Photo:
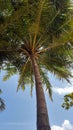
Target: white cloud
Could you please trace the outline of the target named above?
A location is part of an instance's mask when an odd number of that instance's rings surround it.
[[[51,130],[64,130],[64,129],[58,126],[54,125],[55,126],[52,126]]]
[[[53,92],[58,93],[60,95],[68,94],[69,93],[73,92],[73,84],[72,86],[64,87],[63,88],[59,87],[54,87],[52,88]]]
[[[73,127],[69,121],[70,120],[65,120],[63,124],[62,123],[62,127],[66,130],[73,130]]]
[[[73,126],[70,122],[69,120],[65,120],[63,124],[60,126],[55,125],[51,127],[51,130],[73,130]]]
[[[53,92],[59,94],[59,95],[63,95],[73,92],[73,78],[70,78],[70,83],[72,84],[67,83],[66,87],[54,87],[52,88]],[[71,70],[71,74],[73,75],[73,70]]]

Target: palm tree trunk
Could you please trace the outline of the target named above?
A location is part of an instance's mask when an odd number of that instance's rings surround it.
[[[42,86],[42,82],[39,70],[38,65],[34,57],[34,56],[31,57],[33,69],[35,78],[36,92],[37,106],[37,130],[51,130],[49,122],[47,108],[45,98],[44,92]]]

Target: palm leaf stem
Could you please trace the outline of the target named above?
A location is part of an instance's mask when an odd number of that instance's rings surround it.
[[[29,51],[24,50],[26,49],[20,48],[21,51],[28,56],[30,56],[28,52]]]
[[[48,47],[43,49],[36,53],[40,54],[38,53],[43,53],[49,50],[54,48],[59,47],[68,43],[67,41],[64,43],[60,43],[59,45],[59,43],[52,45],[48,46]],[[72,32],[73,32],[73,31],[72,30]]]
[[[49,25],[51,25],[57,16],[59,15],[60,11],[58,11],[52,19],[48,24]]]
[[[38,14],[36,21],[36,28],[34,37],[33,44],[33,50],[36,42],[36,39],[38,34],[40,21],[43,8],[43,7],[45,0],[41,0],[39,4],[38,11],[39,11]]]
[[[16,51],[16,49],[12,50],[14,49],[8,50],[9,49],[5,50],[7,49],[3,50],[5,49],[1,50],[0,51],[1,52],[11,52]]]
[[[73,14],[70,19],[59,27],[56,31],[57,32],[58,31],[70,23],[73,19]]]

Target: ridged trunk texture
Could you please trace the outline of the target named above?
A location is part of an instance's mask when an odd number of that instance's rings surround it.
[[[49,122],[48,114],[47,109],[45,98],[44,92],[42,86],[42,82],[39,70],[38,65],[34,57],[33,56],[31,57],[33,69],[35,78],[36,92],[37,106],[37,130],[51,130]]]

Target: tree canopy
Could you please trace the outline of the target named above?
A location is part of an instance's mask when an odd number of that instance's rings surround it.
[[[26,85],[28,78],[30,82],[31,80],[31,84],[33,84],[33,77],[29,75],[33,75],[33,73],[30,60],[29,55],[32,51],[37,53],[36,54],[36,58],[38,62],[42,76],[42,79],[44,83],[51,86],[51,85],[46,74],[47,70],[57,75],[60,79],[63,78],[67,80],[69,83],[69,78],[71,75],[68,68],[72,66],[73,58],[72,51],[73,53],[73,37],[72,39],[73,31],[72,27],[73,25],[73,12],[71,6],[71,4],[69,0],[65,1],[64,0],[60,1],[56,0],[57,1],[49,0],[42,0],[38,1],[22,0],[17,1],[11,0],[4,1],[2,0],[2,2],[0,2],[0,30],[0,65],[2,69],[5,63],[5,65],[7,70],[12,72],[11,74],[18,72],[18,70],[21,75],[19,81],[19,85],[17,86],[23,86],[24,82]],[[25,66],[25,70],[23,66]]]
[[[36,52],[36,56],[37,60],[39,58],[38,64],[40,65],[40,69],[41,73],[43,76],[43,80],[46,84],[51,86],[46,75],[45,76],[45,72],[41,70],[41,65],[43,67],[42,68],[48,70],[53,73],[58,75],[59,78],[63,78],[69,81],[68,79],[71,75],[68,69],[67,68],[71,66],[73,61],[72,50],[73,52],[72,44],[73,46],[73,39],[72,37],[73,33],[72,29],[73,23],[73,16],[71,7],[70,2],[69,0],[66,1],[62,0],[61,2],[57,0],[56,1],[52,0],[33,1],[27,0],[18,0],[20,1],[8,0],[4,1],[2,0],[0,3],[0,53],[0,60],[1,68],[3,68],[4,63],[7,67],[4,69],[8,69],[8,74],[10,70],[10,72],[12,72],[10,75],[17,72],[18,70],[21,74],[23,71],[23,65],[27,66],[26,73],[28,69],[29,70],[26,76],[21,75],[25,78],[25,84],[27,81],[26,79],[30,79],[29,77],[31,73],[32,75],[32,70],[29,66],[28,68],[29,64],[31,66],[29,62],[29,56],[28,52],[31,53],[31,50],[35,52]],[[22,78],[20,77],[19,84],[18,86],[23,86],[24,82],[21,81]],[[25,51],[22,50],[25,48]],[[4,80],[6,79],[4,76]],[[25,55],[25,57],[22,56]]]

